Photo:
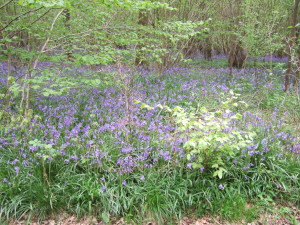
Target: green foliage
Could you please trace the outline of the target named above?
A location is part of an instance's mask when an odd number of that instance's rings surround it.
[[[241,120],[242,116],[237,113],[230,115],[232,112],[230,108],[238,106],[238,103],[233,103],[233,99],[237,98],[232,92],[232,97],[225,102],[223,102],[224,108],[215,112],[208,112],[206,108],[201,108],[200,115],[196,115],[193,113],[186,114],[183,109],[177,107],[173,109],[173,115],[175,116],[179,131],[187,134],[188,140],[183,146],[186,151],[187,156],[187,160],[191,160],[193,168],[202,168],[206,167],[214,169],[213,177],[217,176],[221,179],[227,171],[224,167],[224,160],[228,157],[233,157],[237,155],[241,149],[251,143],[256,134],[250,130],[239,130],[235,128],[231,128],[231,122],[234,120]],[[234,130],[226,132],[227,129]]]
[[[95,2],[97,2],[108,7],[116,6],[127,9],[133,10],[146,9],[151,9],[162,8],[173,9],[167,5],[169,4],[164,3],[161,3],[157,1],[137,0],[98,0]],[[24,6],[35,7],[44,7],[48,8],[53,7],[66,7],[70,8],[77,3],[73,0],[19,0],[18,3]]]
[[[257,57],[270,54],[271,55],[273,54],[284,46],[282,41],[285,36],[284,32],[281,32],[278,26],[280,21],[286,16],[279,12],[283,10],[279,4],[275,5],[271,8],[263,15],[260,10],[266,11],[260,6],[259,1],[243,1],[244,12],[245,11],[243,18],[245,21],[241,26],[240,35],[240,39],[244,47],[247,51],[250,57],[258,58]]]
[[[19,0],[18,2],[20,5],[32,7],[67,7],[71,2],[72,1],[66,0]]]
[[[233,122],[238,122],[242,120],[242,115],[238,113],[234,113],[232,110],[245,102],[237,101],[238,95],[230,91],[231,97],[226,99],[223,103],[223,107],[216,111],[210,112],[204,107],[200,108],[200,112],[187,112],[182,108],[178,106],[172,109],[168,107],[163,107],[171,113],[175,123],[176,123],[178,132],[182,133],[182,137],[186,137],[188,140],[183,145],[186,154],[186,158],[192,165],[194,169],[204,168],[213,169],[213,176],[222,179],[224,174],[227,172],[224,165],[228,157],[234,157],[238,155],[243,147],[244,148],[252,142],[256,134],[250,127],[247,129],[240,129],[232,127]],[[152,109],[152,108],[144,103],[141,104],[141,108]],[[157,107],[163,108],[159,104]],[[136,103],[141,103],[137,101]]]
[[[35,140],[29,141],[29,146],[36,147],[38,147],[39,151],[35,154],[37,154],[37,156],[41,157],[45,160],[49,158],[52,158],[56,156],[57,155],[56,148],[55,150],[51,144],[46,144],[41,142],[40,140],[36,139]]]

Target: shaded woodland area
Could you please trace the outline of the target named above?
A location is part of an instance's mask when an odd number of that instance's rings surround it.
[[[208,61],[215,55],[224,54],[228,61],[228,68],[243,68],[247,66],[247,60],[257,60],[262,57],[269,56],[271,63],[273,57],[289,57],[285,81],[285,89],[287,90],[291,82],[297,83],[299,78],[299,15],[299,1],[272,1],[266,0],[244,1],[237,0],[219,1],[192,0],[151,2],[151,1],[79,1],[74,2],[62,1],[15,1],[2,1],[1,10],[1,43],[3,51],[2,58],[12,65],[22,63],[34,67],[34,62],[41,57],[60,62],[73,62],[77,65],[107,65],[119,62],[128,66],[139,65],[147,66],[162,71],[177,64],[184,62],[187,57],[195,57],[201,53]],[[272,70],[272,62],[269,68]]]

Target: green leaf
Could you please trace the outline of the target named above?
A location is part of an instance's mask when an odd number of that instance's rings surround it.
[[[195,169],[202,168],[203,166],[201,164],[197,163],[192,163],[192,167]]]
[[[190,160],[191,158],[191,154],[187,154],[187,160]]]
[[[43,155],[43,159],[45,160],[49,158],[51,156],[47,155]]]
[[[220,166],[218,164],[214,164],[210,167],[214,168],[218,168]]]
[[[33,85],[32,88],[36,90],[36,89],[40,89],[41,87],[38,85]]]
[[[48,92],[43,92],[43,95],[47,97],[51,94]]]

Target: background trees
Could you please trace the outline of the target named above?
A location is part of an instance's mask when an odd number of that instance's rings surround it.
[[[78,1],[64,0],[57,1],[1,0],[1,41],[2,59],[7,60],[9,67],[23,64],[34,70],[34,62],[37,58],[50,61],[74,63],[78,65],[106,65],[115,63],[119,60],[128,65],[141,65],[162,70],[184,61],[185,57],[202,53],[206,59],[210,59],[214,54],[224,54],[228,59],[228,64],[231,75],[233,67],[241,68],[246,66],[246,59],[256,59],[270,54],[271,62],[274,55],[285,55],[289,56],[284,89],[288,90],[292,68],[299,67],[298,58],[294,55],[299,55],[298,45],[299,27],[298,15],[299,11],[299,0],[293,2],[285,0],[275,1],[259,0],[251,1],[229,0],[223,1],[191,0],[157,1],[135,0],[124,0],[114,1],[108,0],[88,1],[82,0]],[[60,10],[64,10],[59,15],[53,24],[54,19]],[[298,74],[297,69],[294,74]],[[297,82],[296,75],[294,81]]]

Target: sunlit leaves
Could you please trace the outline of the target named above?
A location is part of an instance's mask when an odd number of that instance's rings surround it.
[[[18,3],[24,6],[33,7],[44,7],[48,8],[53,7],[69,7],[71,2],[72,1],[64,0],[19,0]]]
[[[214,172],[212,176],[222,179],[224,174],[227,172],[222,166],[227,157],[233,157],[253,141],[253,139],[256,135],[251,129],[233,128],[232,125],[233,120],[239,121],[243,118],[239,113],[235,113],[230,110],[238,105],[238,95],[230,91],[230,97],[223,104],[224,107],[215,112],[209,112],[205,107],[200,108],[200,114],[192,112],[189,113],[181,107],[177,106],[172,109],[172,114],[178,127],[178,131],[182,132],[182,136],[187,136],[187,140],[183,145],[183,147],[187,153],[186,159],[191,162],[194,169],[205,167],[212,168]]]
[[[95,1],[88,1],[84,3],[86,4],[90,4],[90,2],[92,2],[99,3],[107,7],[111,7],[115,6],[126,9],[135,10],[145,9],[149,10],[152,9],[163,8],[171,10],[173,9],[166,3],[162,3],[157,1],[135,0],[93,0]],[[21,5],[31,7],[44,7],[48,8],[53,7],[60,7],[67,8],[72,7],[72,4],[77,2],[73,0],[20,0],[17,2]]]

